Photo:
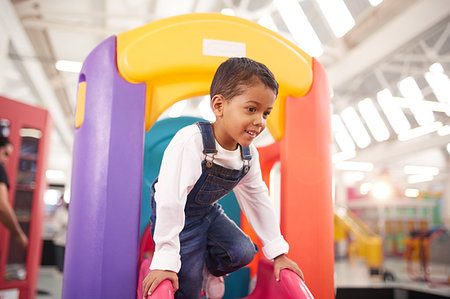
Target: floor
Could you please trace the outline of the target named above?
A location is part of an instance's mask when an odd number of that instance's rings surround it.
[[[335,266],[335,276],[337,288],[398,288],[418,291],[450,298],[450,285],[432,285],[428,283],[419,281],[413,281],[407,271],[406,262],[400,258],[391,258],[385,260],[385,270],[393,274],[396,280],[385,282],[379,277],[371,277],[365,265],[363,260],[357,260],[349,261],[345,259],[336,261]],[[62,275],[54,266],[42,266],[40,270],[37,299],[60,299],[62,288]],[[436,265],[432,265],[431,270],[431,278],[436,281],[443,281],[447,279],[447,276],[450,272],[449,266]],[[418,266],[414,265],[413,269],[418,271]]]

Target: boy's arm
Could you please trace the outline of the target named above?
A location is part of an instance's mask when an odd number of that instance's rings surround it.
[[[169,270],[153,270],[146,276],[143,282],[143,297],[144,299],[148,296],[146,295],[151,295],[158,285],[163,281],[167,279],[171,281],[173,286],[173,291],[175,292],[177,291],[179,286],[177,273],[174,272]]]
[[[21,228],[14,212],[8,201],[8,193],[6,184],[0,182],[0,220],[11,232],[17,239],[22,247],[26,248],[28,244],[28,239],[25,234]]]
[[[280,255],[274,259],[274,272],[276,280],[279,281],[280,275],[280,271],[283,269],[289,269],[293,271],[304,281],[304,276],[302,272],[296,263],[288,258],[283,254],[281,255]]]

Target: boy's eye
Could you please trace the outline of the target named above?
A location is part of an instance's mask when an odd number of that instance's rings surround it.
[[[270,114],[270,112],[264,112],[263,116],[264,114],[264,118],[267,118]]]
[[[251,112],[255,112],[256,110],[256,108],[252,107],[248,107],[248,111]]]

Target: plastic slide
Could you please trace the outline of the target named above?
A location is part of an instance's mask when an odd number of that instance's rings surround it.
[[[382,240],[380,236],[375,233],[360,219],[347,208],[341,207],[337,207],[335,210],[335,229],[342,229],[348,232],[354,236],[358,253],[358,255],[366,259],[367,266],[371,269],[381,269],[383,262],[383,255]]]
[[[266,259],[260,259],[258,266],[258,273],[256,286],[253,292],[248,296],[243,299],[273,299],[277,298],[290,299],[312,299],[314,298],[302,279],[292,271],[285,269],[281,270],[280,275],[280,281],[275,281],[273,262]],[[161,283],[151,295],[146,298],[151,299],[174,299],[174,294],[171,282],[166,280]],[[142,282],[146,275],[150,272],[149,267],[151,262],[151,258],[145,258],[141,264],[139,275],[137,294],[138,299],[143,299],[142,286]]]

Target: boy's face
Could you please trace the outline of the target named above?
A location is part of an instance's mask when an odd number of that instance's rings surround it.
[[[263,131],[266,126],[266,121],[273,107],[274,102],[276,98],[274,91],[259,81],[258,83],[248,86],[246,86],[243,93],[230,99],[224,99],[219,95],[220,99],[216,99],[216,104],[219,103],[219,106],[215,106],[214,98],[218,96],[213,97],[212,106],[213,110],[216,115],[216,122],[213,124],[215,136],[220,145],[227,150],[235,150],[238,144],[245,146],[249,146],[254,139]]]

